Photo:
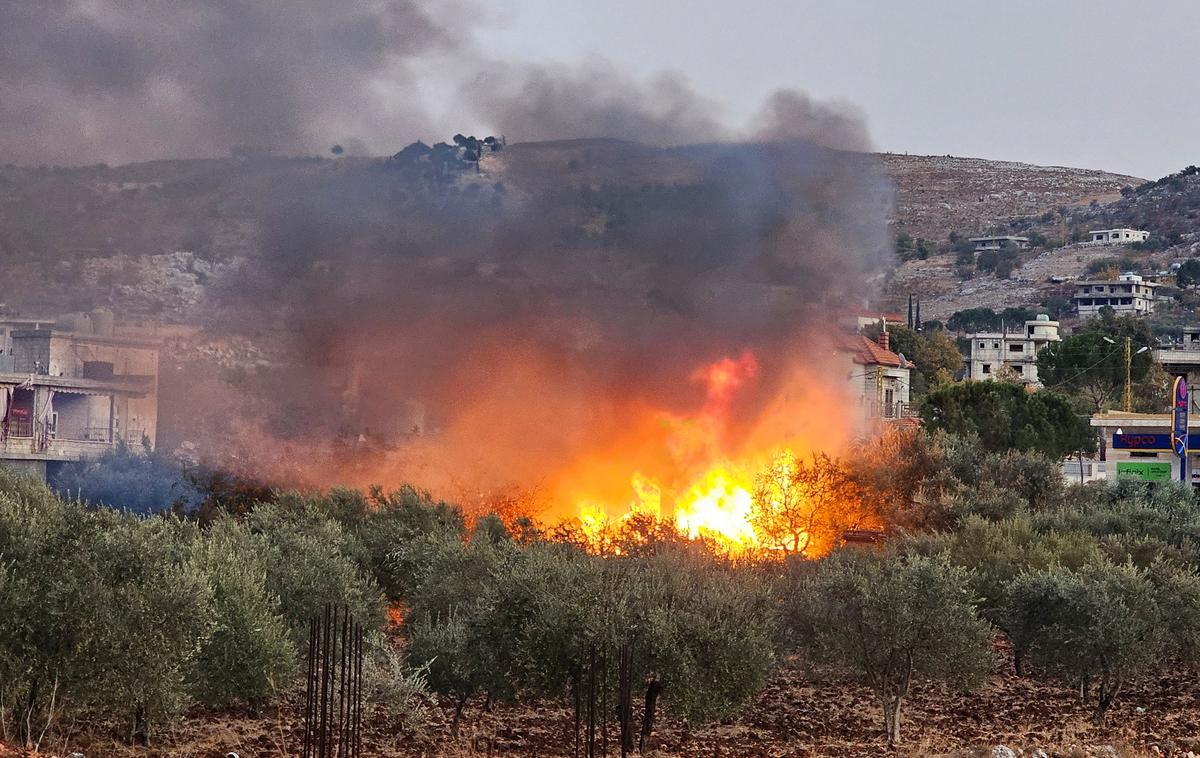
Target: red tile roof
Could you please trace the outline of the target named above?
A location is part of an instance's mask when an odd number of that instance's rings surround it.
[[[895,352],[885,349],[875,342],[862,335],[841,335],[837,345],[839,352],[850,353],[855,363],[862,365],[879,365],[898,368],[911,368],[912,364]]]

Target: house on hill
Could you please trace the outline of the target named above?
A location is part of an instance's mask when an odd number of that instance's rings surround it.
[[[1076,281],[1073,302],[1078,313],[1082,317],[1097,316],[1102,308],[1109,307],[1118,314],[1144,315],[1153,312],[1156,300],[1156,289],[1162,285],[1132,273],[1123,273],[1116,280],[1090,279]]]
[[[1025,249],[1029,247],[1029,237],[1005,235],[1006,236],[994,236],[969,238],[969,242],[974,243],[974,252],[995,251],[1009,249]]]
[[[1117,228],[1115,229],[1095,230],[1089,231],[1091,245],[1127,244],[1146,241],[1150,235],[1149,231],[1126,228]]]

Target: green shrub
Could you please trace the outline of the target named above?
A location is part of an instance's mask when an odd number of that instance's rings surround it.
[[[969,570],[951,565],[942,557],[842,554],[823,560],[812,578],[801,586],[789,604],[790,621],[812,657],[862,678],[870,686],[882,706],[888,743],[893,746],[900,741],[902,704],[914,677],[938,679],[969,686],[979,681],[994,663],[988,646],[990,635],[988,625],[976,616]]]
[[[213,591],[213,630],[200,651],[197,697],[211,705],[225,705],[238,701],[261,704],[273,694],[286,688],[295,669],[296,652],[280,610],[278,598],[267,590],[267,568],[253,536],[237,522],[227,516],[211,526],[205,538],[194,544],[192,562],[207,579]]]

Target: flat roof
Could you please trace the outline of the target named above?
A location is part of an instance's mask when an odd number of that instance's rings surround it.
[[[155,349],[161,345],[161,340],[143,337],[116,335],[101,335],[85,333],[64,331],[48,328],[46,329],[35,329],[17,330],[12,332],[14,338],[33,337],[68,340],[73,342],[136,347]]]
[[[992,236],[968,238],[968,241],[975,242],[981,241],[1000,240],[1029,241],[1028,237],[1009,235],[1000,235],[996,236]]]
[[[1078,280],[1074,282],[1076,287],[1083,286],[1110,285],[1120,284],[1137,285],[1143,285],[1153,287],[1164,286],[1160,283],[1152,280],[1142,279],[1138,281],[1125,279],[1096,279],[1092,280]]]
[[[147,395],[153,388],[153,377],[140,375],[116,376],[111,379],[97,379],[36,374],[2,372],[0,376],[0,385],[15,387],[27,384],[49,388],[61,392],[85,394],[120,394],[141,397]]]

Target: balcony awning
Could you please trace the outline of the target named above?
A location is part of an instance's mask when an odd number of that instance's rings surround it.
[[[153,377],[134,376],[116,377],[112,379],[94,379],[21,373],[0,373],[0,385],[14,388],[23,387],[45,387],[59,393],[67,393],[91,395],[121,395],[133,397],[143,397],[149,394],[153,387]]]

